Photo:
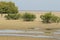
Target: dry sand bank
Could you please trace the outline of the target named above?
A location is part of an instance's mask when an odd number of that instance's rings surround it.
[[[4,13],[2,17],[1,16],[0,14],[0,29],[24,29],[37,27],[42,28],[60,28],[60,23],[55,23],[49,24],[45,24],[41,22],[40,15],[42,15],[48,12],[45,12],[41,11],[43,12],[39,11],[20,11],[20,14],[22,14],[26,12],[30,13],[34,13],[32,14],[36,15],[37,19],[36,17],[35,21],[31,22],[27,22],[20,20],[5,20],[4,16],[6,15]],[[60,17],[60,12],[52,12],[52,14],[56,14],[55,15]]]
[[[38,28],[36,27],[41,28],[60,28],[60,23],[56,23],[48,24],[44,24],[38,21],[30,22],[26,22],[18,20],[0,20],[0,29],[25,29],[29,28],[27,29],[31,28],[35,28],[33,27]]]
[[[0,36],[0,40],[54,40],[56,39],[52,39],[42,38],[37,38],[25,37],[16,37],[12,36],[14,37],[10,36],[11,37],[7,36]]]

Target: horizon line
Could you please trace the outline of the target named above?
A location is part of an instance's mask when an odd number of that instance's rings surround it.
[[[20,11],[42,11],[53,12],[60,12],[60,10],[17,10]]]

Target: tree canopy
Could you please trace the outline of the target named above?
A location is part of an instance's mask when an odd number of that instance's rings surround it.
[[[0,2],[0,13],[4,14],[9,13],[18,13],[18,9],[15,4],[16,3],[10,2]]]

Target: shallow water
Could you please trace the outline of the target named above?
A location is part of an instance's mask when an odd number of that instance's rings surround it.
[[[48,36],[38,35],[34,35],[22,34],[0,34],[0,36],[18,36],[22,37],[20,36],[25,37],[30,37],[41,38],[55,38],[52,36]]]
[[[0,30],[0,33],[29,33],[40,34],[40,33],[43,34],[45,32],[37,31],[31,31],[19,30]]]
[[[44,32],[40,31],[31,31],[19,30],[0,30],[0,36],[18,36],[29,37],[42,38],[55,38],[52,36],[46,36],[40,34],[44,34]],[[59,32],[54,32],[54,34],[55,34]],[[35,34],[39,34],[39,35],[35,35]],[[33,35],[32,36],[32,34],[33,34]]]
[[[60,34],[60,30],[57,30],[53,33],[56,34]]]

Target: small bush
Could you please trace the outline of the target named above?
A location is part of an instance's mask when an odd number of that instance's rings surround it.
[[[54,15],[50,12],[48,13],[47,13],[43,15],[40,16],[40,18],[41,18],[43,23],[56,23],[60,22],[60,17]]]
[[[34,15],[29,13],[25,13],[25,15],[24,13],[22,17],[24,21],[35,21],[33,20],[37,17]]]
[[[9,15],[5,15],[5,18],[9,20],[16,20],[20,18],[20,14],[7,14]]]

